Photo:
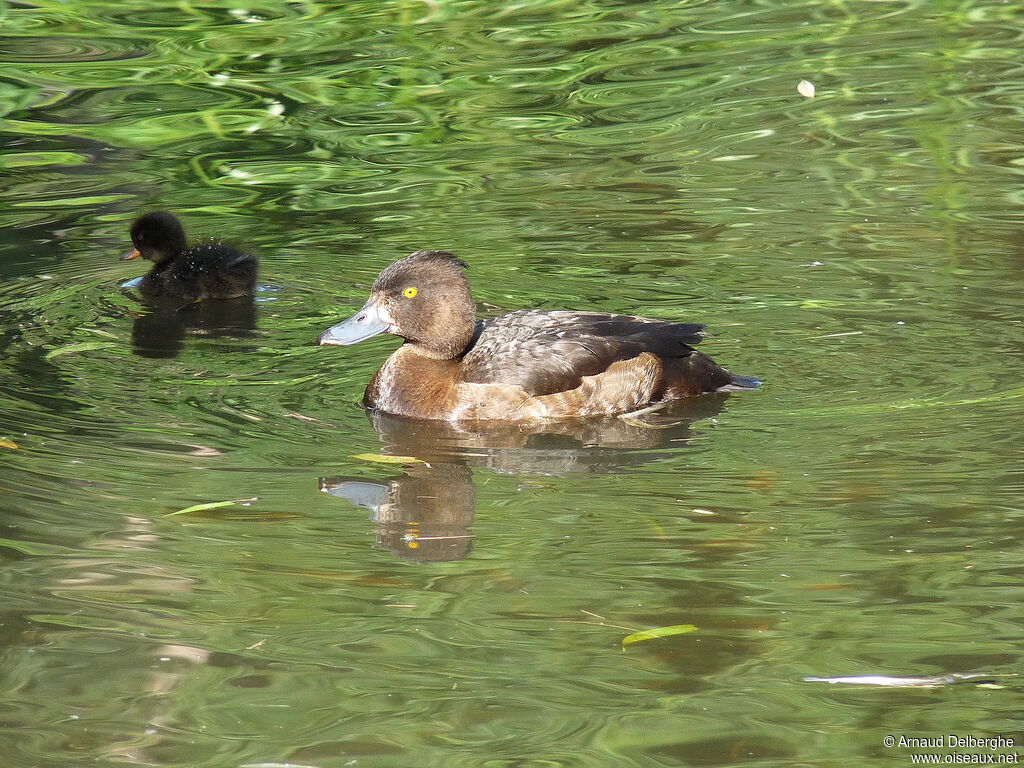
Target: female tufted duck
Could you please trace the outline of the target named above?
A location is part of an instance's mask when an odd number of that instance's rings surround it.
[[[753,388],[758,380],[734,375],[691,347],[702,340],[704,326],[593,312],[521,310],[488,320],[476,321],[474,303],[463,270],[467,265],[445,251],[418,251],[386,268],[374,282],[368,303],[354,316],[322,333],[318,344],[350,345],[387,331],[406,340],[373,377],[363,397],[367,406],[413,419],[537,421],[629,413],[656,403],[713,392]]]
[[[154,262],[152,270],[133,284],[145,295],[194,299],[228,299],[251,295],[256,285],[257,259],[219,242],[202,242],[187,248],[184,230],[178,218],[166,211],[143,214],[132,223],[130,235],[134,250],[120,258],[125,261],[141,257]]]

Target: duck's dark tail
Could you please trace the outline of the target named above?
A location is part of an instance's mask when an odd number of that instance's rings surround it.
[[[759,379],[753,377],[735,374],[730,372],[731,382],[723,386],[719,387],[716,391],[723,392],[727,392],[750,391],[759,388],[763,382]]]

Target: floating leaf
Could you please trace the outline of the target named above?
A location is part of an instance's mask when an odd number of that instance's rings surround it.
[[[18,450],[19,448],[17,444],[12,441],[2,438],[0,438],[0,447],[7,448],[13,450]]]
[[[68,556],[73,551],[67,548],[54,545],[32,542],[19,541],[5,538],[0,538],[0,548],[9,548],[28,555]]]
[[[351,454],[351,458],[367,461],[381,463],[392,464],[426,463],[417,457],[376,454],[372,453]]]
[[[107,195],[102,195],[84,196],[71,198],[51,199],[43,201],[35,200],[9,203],[13,207],[29,207],[33,205],[42,205],[50,207],[95,206],[121,201],[130,198],[132,195],[124,194],[111,194]]]
[[[814,339],[819,339],[832,338],[856,335],[861,335],[865,332],[860,330],[856,331],[852,331],[835,333],[818,336],[808,337]]]
[[[98,335],[113,339],[118,339],[119,337],[115,334],[108,331],[96,328],[82,328],[81,330]]]
[[[690,624],[682,624],[641,631],[627,636],[622,641],[622,645],[624,646],[643,641],[696,631],[699,630],[697,626]]]
[[[111,347],[116,345],[112,342],[80,342],[61,347],[54,350],[45,355],[45,359],[49,360],[62,355],[74,353],[92,351]]]
[[[219,502],[213,502],[197,504],[165,515],[165,517],[173,516],[231,506],[235,505],[237,501],[221,501]]]
[[[797,86],[797,90],[800,95],[806,98],[814,98],[816,90],[814,84],[806,80],[801,80]]]

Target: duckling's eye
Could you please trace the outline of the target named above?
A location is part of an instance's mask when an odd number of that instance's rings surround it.
[[[418,289],[413,286],[408,286],[403,291],[403,295],[407,298],[414,298],[418,293]]]

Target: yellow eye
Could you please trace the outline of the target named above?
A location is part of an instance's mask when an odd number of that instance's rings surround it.
[[[413,286],[408,286],[403,291],[403,295],[407,298],[414,298],[418,293],[418,289]]]

